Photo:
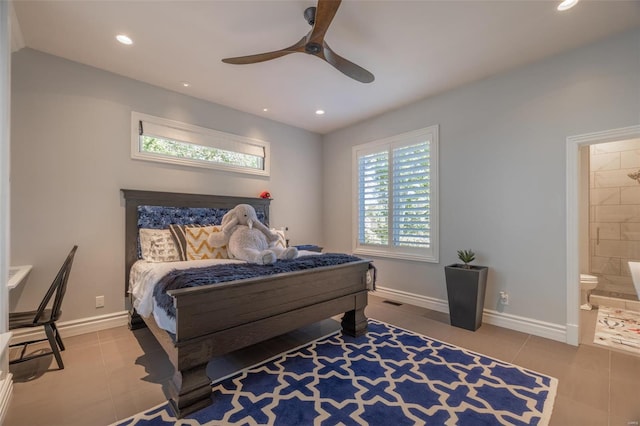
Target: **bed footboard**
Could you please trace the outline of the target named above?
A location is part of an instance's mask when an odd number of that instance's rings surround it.
[[[144,320],[168,354],[175,370],[167,395],[176,416],[181,418],[212,403],[210,380],[206,373],[207,364],[211,359],[342,313],[341,325],[344,333],[356,337],[367,332],[367,319],[364,312],[367,302],[366,275],[369,263],[362,261],[335,266],[279,275],[266,278],[245,280],[227,285],[216,285],[171,291],[175,299],[177,332],[175,338],[157,326],[152,317]]]
[[[342,321],[343,332],[353,336],[352,330],[359,334],[366,333],[366,319],[364,315],[364,305],[350,311],[344,310],[355,305],[366,304],[367,292],[361,294],[342,297],[338,299],[257,321],[253,323],[220,332],[197,341],[189,342],[175,347],[174,355],[177,359],[177,366],[167,395],[176,416],[180,418],[216,402],[212,398],[210,380],[206,373],[207,362],[212,358],[299,328],[341,313],[346,312]],[[364,324],[354,322],[355,318],[364,319]]]

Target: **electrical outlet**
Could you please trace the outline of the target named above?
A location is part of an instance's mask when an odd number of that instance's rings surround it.
[[[503,305],[509,305],[509,294],[505,291],[500,291],[500,303]]]
[[[95,301],[96,308],[100,308],[104,307],[104,296],[97,296],[96,299],[96,303]]]

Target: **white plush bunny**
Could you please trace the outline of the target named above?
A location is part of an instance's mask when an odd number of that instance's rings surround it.
[[[270,247],[269,243],[277,240],[278,236],[272,232],[258,220],[255,210],[250,204],[239,204],[223,216],[222,223],[222,232],[212,233],[208,241],[212,247],[221,247],[225,245],[230,258],[238,259],[257,264],[273,264],[279,259],[292,259],[298,257],[298,250],[294,247],[283,248],[277,247]]]

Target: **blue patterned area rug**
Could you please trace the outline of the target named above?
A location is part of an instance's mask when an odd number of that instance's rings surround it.
[[[369,331],[365,336],[354,338],[338,333],[318,340],[245,370],[213,384],[213,404],[180,420],[175,419],[166,403],[117,423],[118,426],[199,425],[420,425],[547,425],[550,419],[557,387],[557,379],[538,373],[374,320],[369,320]]]

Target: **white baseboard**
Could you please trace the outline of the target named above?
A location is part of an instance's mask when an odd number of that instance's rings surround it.
[[[13,386],[12,373],[7,373],[6,377],[0,381],[0,425],[3,425],[4,423],[9,404],[11,400]]]
[[[538,320],[495,311],[486,309],[483,312],[483,321],[490,324],[538,336],[558,341],[563,343],[567,343],[567,331],[565,326],[560,325]]]
[[[128,324],[128,311],[122,311],[104,315],[57,323],[57,327],[60,333],[63,338],[84,334],[121,326]],[[45,336],[41,326],[38,330],[22,329],[13,331],[12,343],[17,343],[23,341],[42,338]]]
[[[578,346],[580,341],[579,326],[575,324],[567,324],[566,333],[566,343],[570,344],[574,346]]]
[[[492,310],[484,309],[483,314],[483,322],[494,325],[566,343],[568,343],[568,333],[572,332],[564,326]],[[417,306],[440,312],[449,313],[448,301],[424,296],[379,286],[376,286],[376,291],[372,294],[393,301],[411,304]]]
[[[440,312],[448,313],[448,302],[438,299],[388,288],[382,287],[376,284],[376,290],[372,294],[379,297],[398,302],[406,303],[417,306]]]

